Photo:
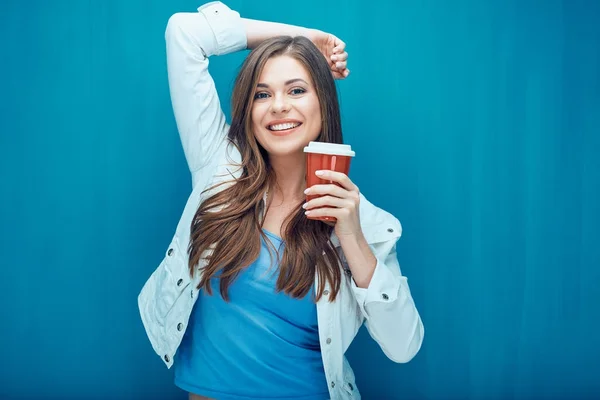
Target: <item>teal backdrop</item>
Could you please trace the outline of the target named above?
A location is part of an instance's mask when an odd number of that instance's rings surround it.
[[[363,329],[348,352],[364,399],[600,399],[600,160],[600,1],[462,0],[299,2],[229,0],[228,5],[246,17],[311,26],[335,33],[347,42],[351,78],[339,83],[345,140],[357,150],[350,176],[372,202],[397,216],[404,226],[398,257],[426,326],[425,342],[419,354],[408,365],[390,362]],[[147,340],[137,310],[138,291],[163,256],[191,188],[171,109],[165,65],[164,31],[168,17],[176,11],[194,11],[200,4],[190,0],[23,1],[3,0],[0,15],[1,54],[0,127],[1,208],[0,308],[2,356],[0,391],[1,399],[186,399]],[[246,52],[212,59],[211,67],[227,114],[233,79]]]

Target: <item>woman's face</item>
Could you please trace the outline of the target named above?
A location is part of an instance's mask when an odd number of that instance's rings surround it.
[[[253,133],[258,141],[270,156],[282,156],[302,152],[304,147],[319,136],[321,129],[321,115],[319,101],[311,78],[307,70],[294,58],[287,56],[278,56],[268,60],[258,80],[254,95],[254,101],[251,112]]]

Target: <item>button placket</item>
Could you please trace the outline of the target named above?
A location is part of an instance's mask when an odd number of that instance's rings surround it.
[[[326,338],[325,343],[329,345],[332,341],[331,336],[333,322],[331,313],[330,312],[326,323],[324,323],[322,327],[323,329],[322,335]],[[331,354],[332,348],[329,346],[325,347],[322,347],[322,351],[325,365],[331,365]],[[328,377],[329,384],[332,389],[335,387],[335,380],[333,380],[334,376],[330,376],[331,370],[330,372],[326,367],[325,371],[327,379]],[[323,300],[326,304],[325,308],[329,308],[333,305],[326,300]],[[324,290],[323,295],[330,295],[330,288]]]

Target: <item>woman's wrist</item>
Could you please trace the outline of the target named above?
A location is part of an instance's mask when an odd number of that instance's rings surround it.
[[[309,38],[313,35],[316,30],[293,25],[242,18],[242,22],[245,28],[247,37],[247,49],[253,49],[265,40],[269,39],[276,36],[305,36]]]

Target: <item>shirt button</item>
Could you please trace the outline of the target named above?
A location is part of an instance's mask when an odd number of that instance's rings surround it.
[[[192,299],[194,296],[194,291],[193,288],[190,292],[190,295]]]
[[[327,338],[326,343],[329,344],[331,343],[331,338]]]
[[[164,359],[167,363],[170,362],[170,359],[168,355],[166,355],[165,354]]]
[[[182,282],[183,284],[183,279],[179,279],[177,282],[177,285],[178,287],[181,286]]]
[[[329,294],[329,291],[328,290],[324,290],[323,294],[326,296],[330,295]]]
[[[391,233],[395,232],[394,231],[394,229],[390,228],[388,228],[387,231]]]
[[[178,331],[181,331],[183,327],[183,324],[182,323],[178,323],[177,328]]]
[[[335,387],[335,383],[333,380],[331,383],[331,388],[334,388]]]
[[[389,298],[389,296],[387,294],[383,293],[382,296],[383,300],[388,300]]]
[[[173,248],[169,248],[171,249],[168,249],[167,255],[170,256],[172,255],[174,251]]]
[[[354,389],[353,385],[350,383],[348,383],[348,385],[351,391],[355,390]]]

